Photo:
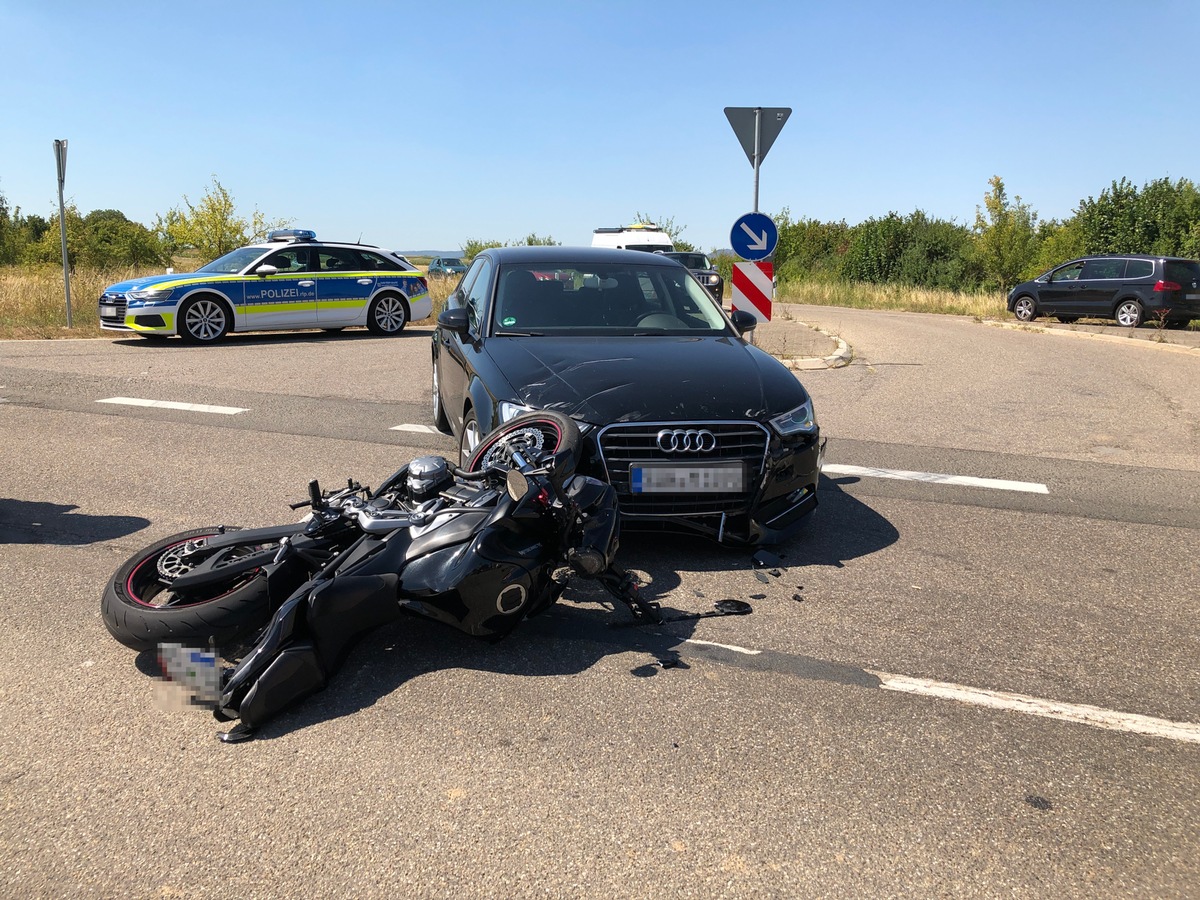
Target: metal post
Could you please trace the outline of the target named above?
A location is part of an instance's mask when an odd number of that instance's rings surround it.
[[[60,225],[67,327],[73,327],[70,288],[69,266],[67,246],[67,234],[65,216],[64,189],[67,143],[66,139],[54,140],[54,146],[57,169],[58,191],[60,214]]]
[[[760,155],[761,125],[761,108],[756,107],[754,111],[755,113],[755,125],[754,158],[753,166],[754,170],[754,196],[753,211],[757,213],[759,210],[759,177]]]

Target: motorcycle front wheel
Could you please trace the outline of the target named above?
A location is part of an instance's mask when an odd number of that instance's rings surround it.
[[[269,615],[268,582],[258,569],[232,576],[228,581],[194,592],[176,592],[171,589],[171,581],[188,570],[185,549],[196,541],[223,533],[218,527],[212,526],[175,534],[145,548],[124,562],[111,577],[102,594],[101,611],[106,627],[119,642],[135,650],[154,649],[161,641],[173,641],[195,646],[205,646],[211,641],[225,643],[265,624]],[[266,548],[263,543],[248,543],[243,547],[233,547],[234,552],[252,553]]]
[[[509,464],[511,449],[534,448],[553,455],[567,449],[577,464],[581,453],[582,439],[580,431],[574,420],[557,412],[543,410],[524,413],[501,425],[482,438],[467,460],[465,467],[468,471],[476,471],[498,465],[503,466]]]

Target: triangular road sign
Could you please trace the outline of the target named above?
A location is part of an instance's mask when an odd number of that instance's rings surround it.
[[[726,107],[724,111],[752,166],[756,165],[755,154],[755,135],[757,118],[759,135],[758,158],[757,163],[760,165],[789,117],[792,110],[788,108],[748,108]]]

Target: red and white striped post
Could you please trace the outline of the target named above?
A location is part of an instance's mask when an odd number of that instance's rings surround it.
[[[759,322],[769,322],[771,317],[774,287],[773,278],[773,262],[738,262],[733,264],[731,283],[732,292],[731,305],[733,310],[744,310],[753,314]]]

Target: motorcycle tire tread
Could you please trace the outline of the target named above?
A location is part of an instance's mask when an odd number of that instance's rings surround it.
[[[184,540],[218,533],[217,527],[206,527],[171,535],[143,549],[126,560],[107,582],[101,598],[102,619],[114,638],[131,649],[142,651],[155,649],[161,641],[175,641],[194,646],[205,646],[211,641],[223,646],[265,623],[269,609],[268,590],[265,577],[257,577],[231,591],[209,600],[175,607],[153,607],[138,602],[129,595],[127,585],[133,571],[151,557]]]

